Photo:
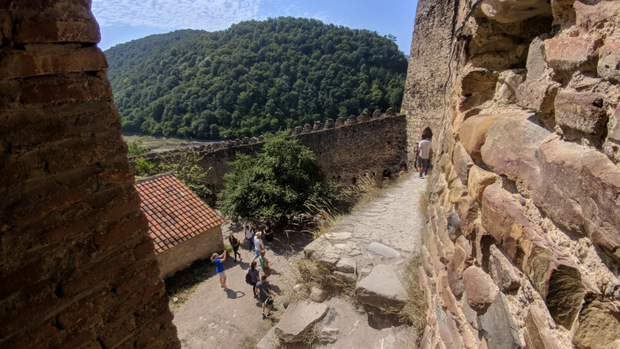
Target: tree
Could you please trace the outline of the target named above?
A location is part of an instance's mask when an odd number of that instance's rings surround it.
[[[322,174],[317,164],[314,153],[295,138],[288,138],[283,132],[277,135],[267,137],[262,152],[254,156],[238,153],[234,161],[230,163],[232,169],[224,176],[225,188],[218,196],[218,206],[224,214],[234,220],[244,217],[260,217],[279,221],[289,214],[298,214],[305,211],[304,204],[310,199],[316,199],[317,195],[324,195],[325,188],[322,184]]]

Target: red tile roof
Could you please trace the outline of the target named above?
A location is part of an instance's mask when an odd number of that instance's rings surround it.
[[[145,214],[149,222],[149,234],[154,243],[156,254],[160,253],[168,249],[223,223],[223,219],[208,205],[178,179],[171,174],[167,173],[150,177],[137,181],[134,185],[141,199],[141,209]]]

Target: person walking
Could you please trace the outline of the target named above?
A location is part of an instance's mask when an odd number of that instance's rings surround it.
[[[248,246],[250,253],[253,249],[253,245],[254,231],[252,227],[249,226],[251,225],[246,225],[244,231],[245,237],[248,243]]]
[[[271,275],[271,271],[269,261],[265,256],[265,250],[260,251],[260,257],[257,259],[259,260],[260,268],[264,275],[268,277]]]
[[[255,234],[253,242],[254,244],[254,248],[255,254],[252,260],[253,261],[254,261],[260,256],[260,252],[264,250],[264,245],[262,240],[261,238],[262,234],[260,231]]]
[[[229,237],[229,242],[231,245],[233,249],[234,253],[234,261],[237,262],[237,254],[239,257],[239,261],[242,261],[241,255],[238,251],[239,245],[240,247],[240,241],[233,235],[235,234],[230,234]]]
[[[226,276],[224,267],[223,263],[226,259],[226,250],[224,250],[224,251],[221,255],[217,253],[213,253],[211,260],[215,265],[216,267],[216,271],[219,276],[220,282],[222,288],[226,289]]]
[[[277,296],[273,291],[269,282],[266,275],[261,275],[261,281],[258,282],[256,286],[256,293],[260,302],[262,303],[262,319],[270,318],[271,314],[271,310],[273,306],[273,297]],[[265,309],[267,309],[267,313],[265,316]]]
[[[432,156],[433,150],[432,143],[430,139],[427,135],[423,135],[422,140],[419,144],[420,160],[423,169],[420,173],[419,178],[423,178],[424,175],[428,175],[428,171],[430,166],[430,161]]]
[[[267,248],[271,248],[271,247],[273,240],[273,230],[266,221],[264,224],[264,228],[263,233],[264,231],[264,237],[267,242]]]
[[[257,268],[257,262],[253,261],[250,266],[248,270],[248,273],[249,277],[246,276],[246,281],[253,286],[253,290],[252,292],[255,298],[257,298],[256,290],[256,286],[259,280],[259,271]]]

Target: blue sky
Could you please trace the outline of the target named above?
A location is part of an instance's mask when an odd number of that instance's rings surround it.
[[[315,18],[329,24],[341,25],[356,29],[368,29],[382,35],[393,34],[397,39],[397,43],[401,51],[408,55],[410,50],[417,0],[260,0],[92,0],[92,10],[101,28],[102,39],[98,46],[104,50],[117,44],[126,42],[152,34],[163,33],[179,29],[203,29],[209,31],[224,30],[232,24],[251,19],[261,20],[271,17],[286,16]]]

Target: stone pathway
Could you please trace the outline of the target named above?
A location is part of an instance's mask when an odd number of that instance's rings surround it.
[[[362,280],[378,265],[388,266],[395,271],[401,280],[407,262],[421,243],[420,235],[422,224],[419,206],[419,198],[426,190],[426,181],[411,175],[343,220],[320,238],[310,243],[296,240],[296,246],[290,246],[284,236],[279,236],[268,256],[275,271],[270,280],[279,296],[274,302],[278,308],[274,318],[280,319],[285,309],[281,304],[284,295],[296,282],[294,272],[296,261],[304,255],[329,260],[339,268],[358,280]],[[183,348],[213,348],[224,345],[231,348],[237,348],[247,336],[259,342],[270,329],[275,330],[270,321],[261,319],[261,308],[251,294],[251,286],[246,284],[244,278],[251,255],[246,249],[243,253],[243,263],[226,262],[229,290],[222,290],[214,272],[201,283],[185,303],[173,306],[174,319]],[[373,323],[362,309],[338,298],[330,298],[323,303],[330,309],[319,325],[337,342],[321,346],[327,348],[409,348],[411,344],[404,329]],[[228,232],[224,232],[224,237],[228,237]]]

